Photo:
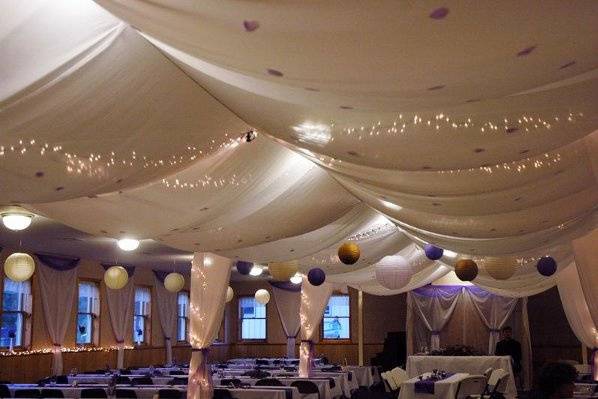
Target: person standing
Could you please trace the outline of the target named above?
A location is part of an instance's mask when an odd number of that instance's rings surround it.
[[[512,328],[506,325],[501,331],[501,340],[497,343],[495,351],[495,356],[510,356],[512,360],[512,365],[515,376],[519,375],[522,369],[521,361],[522,357],[521,344],[516,340],[512,338]]]

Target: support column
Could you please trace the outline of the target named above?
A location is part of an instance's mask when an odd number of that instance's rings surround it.
[[[364,355],[363,322],[363,291],[359,289],[358,294],[358,362],[359,366],[364,366]]]

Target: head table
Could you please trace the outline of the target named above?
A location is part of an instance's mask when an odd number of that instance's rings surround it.
[[[419,377],[412,378],[402,383],[399,396],[399,399],[436,399],[455,398],[458,388],[459,382],[470,374],[465,373],[456,373],[445,379],[435,382],[434,391],[433,393],[425,392],[418,392],[415,388],[416,383],[419,381]],[[424,376],[427,376],[427,372]]]
[[[498,369],[502,369],[509,373],[509,379],[505,395],[506,397],[511,398],[516,397],[517,393],[511,362],[510,356],[433,356],[408,356],[406,371],[409,378],[413,378],[434,370],[441,370],[454,373],[465,373],[473,375],[483,375],[488,368]]]

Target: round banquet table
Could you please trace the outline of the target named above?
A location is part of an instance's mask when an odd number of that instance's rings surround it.
[[[407,374],[409,378],[414,378],[427,372],[431,372],[435,369],[456,373],[466,373],[478,375],[483,375],[488,368],[499,369],[503,369],[509,373],[509,379],[506,391],[505,396],[509,398],[514,398],[517,394],[510,356],[409,356],[407,360]]]
[[[436,399],[434,398],[442,399],[455,398],[458,388],[459,382],[470,374],[465,373],[457,373],[445,379],[435,382],[434,387],[434,394],[426,393],[421,393],[415,392],[415,383],[420,379],[416,377],[403,382],[400,390],[399,399]]]

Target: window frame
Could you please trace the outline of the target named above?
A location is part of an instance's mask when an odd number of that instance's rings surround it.
[[[253,299],[257,303],[254,296],[248,295],[243,295],[238,297],[237,305],[238,321],[238,337],[240,342],[251,343],[260,343],[267,342],[268,338],[268,304],[263,305],[265,309],[265,316],[258,318],[250,318],[256,320],[264,320],[265,324],[265,338],[243,338],[242,333],[243,322],[243,318],[241,312],[240,313],[242,299],[247,298]]]
[[[179,316],[179,296],[183,293],[187,293],[187,303],[190,304],[190,291],[186,290],[182,290],[177,293],[177,330],[176,334],[177,334],[176,340],[177,344],[183,345],[187,345],[190,343],[189,340],[190,327],[189,316],[188,311],[186,316]],[[179,331],[178,327],[179,319],[185,319],[185,340],[180,340],[178,335]]]
[[[101,314],[101,286],[100,281],[97,280],[81,278],[82,279],[78,279],[77,286],[77,310],[75,322],[76,326],[75,335],[75,345],[78,347],[97,347],[101,345],[99,341],[101,334],[101,324],[100,320]],[[90,283],[95,285],[97,291],[98,307],[99,314],[97,315],[90,312],[88,313],[83,313],[79,312],[79,300],[80,296],[79,292],[80,284],[83,283]],[[79,326],[78,321],[79,315],[90,315],[92,320],[91,343],[77,343],[77,335]]]
[[[329,344],[340,343],[338,344],[352,343],[351,318],[352,318],[351,305],[351,295],[349,294],[337,293],[333,293],[330,297],[326,306],[327,306],[331,298],[336,297],[348,297],[349,312],[349,316],[336,316],[343,319],[348,319],[349,331],[349,337],[345,338],[324,338],[324,320],[326,317],[323,313],[322,319],[320,325],[320,333],[321,341]]]
[[[132,329],[133,347],[150,347],[152,342],[152,337],[151,335],[152,331],[151,327],[152,319],[152,307],[153,297],[152,286],[144,285],[134,285],[133,312]],[[136,313],[136,308],[135,304],[137,291],[139,289],[146,289],[149,293],[149,305],[148,314],[145,315],[143,314],[140,315]],[[144,321],[144,340],[140,342],[136,340],[135,322],[137,317],[142,317]]]
[[[4,301],[5,281],[6,279],[10,280],[8,276],[2,274],[3,279],[0,285],[0,328],[3,314],[16,314],[21,315],[22,319],[21,328],[21,345],[13,345],[13,350],[14,352],[29,350],[32,344],[33,308],[33,277],[23,282],[29,283],[29,300],[31,307],[31,313],[27,313],[25,309],[17,311],[4,311]],[[9,350],[10,346],[0,346],[0,351]]]

